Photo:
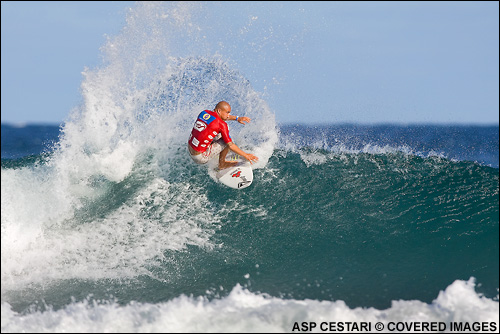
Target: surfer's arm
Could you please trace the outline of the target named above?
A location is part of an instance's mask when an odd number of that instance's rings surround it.
[[[236,121],[242,124],[248,123],[252,120],[248,117],[244,116],[239,117],[241,116],[230,115],[228,118],[228,120],[231,120]]]
[[[258,157],[255,156],[251,154],[247,153],[240,149],[237,145],[232,142],[231,142],[227,144],[230,150],[243,157],[250,162],[253,163],[257,161],[258,161]]]

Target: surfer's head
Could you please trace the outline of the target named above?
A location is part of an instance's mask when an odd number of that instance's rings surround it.
[[[220,101],[215,107],[214,111],[220,116],[222,120],[226,121],[228,118],[231,111],[231,107],[230,104],[225,101]]]

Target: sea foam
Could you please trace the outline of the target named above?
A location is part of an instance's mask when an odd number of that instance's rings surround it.
[[[347,322],[360,325],[363,323],[373,329],[375,325],[387,328],[398,323],[443,323],[449,333],[453,322],[465,326],[480,322],[490,328],[498,328],[499,318],[499,302],[476,294],[474,279],[467,281],[457,280],[440,293],[434,301],[428,304],[420,301],[393,301],[392,306],[384,310],[357,307],[352,309],[342,301],[330,301],[283,299],[253,292],[237,284],[227,297],[211,299],[205,296],[195,297],[183,295],[165,302],[154,304],[132,302],[122,307],[117,301],[103,303],[85,302],[72,303],[59,310],[34,311],[22,314],[13,311],[8,303],[2,303],[2,332],[15,332],[19,331],[36,332],[204,332],[292,332],[295,326],[302,326],[302,322],[314,323],[318,326],[311,332],[323,332],[319,326],[324,323],[347,326]]]

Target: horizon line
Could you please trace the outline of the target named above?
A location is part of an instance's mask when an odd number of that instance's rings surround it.
[[[447,123],[441,122],[391,122],[387,121],[379,122],[354,122],[350,121],[336,122],[314,123],[289,121],[290,122],[277,122],[277,126],[292,126],[296,125],[309,126],[333,126],[331,125],[340,126],[476,126],[483,127],[500,126],[500,122],[494,123],[484,123],[476,122],[472,123],[456,122],[451,122]],[[29,126],[63,126],[65,122],[56,123],[58,122],[1,122],[1,126],[7,126],[21,128]]]

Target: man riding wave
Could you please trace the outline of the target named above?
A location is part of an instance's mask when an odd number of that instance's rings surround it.
[[[218,103],[213,111],[205,110],[200,113],[194,125],[188,141],[188,148],[191,158],[198,164],[205,164],[212,158],[219,154],[219,169],[228,168],[238,163],[234,161],[226,161],[227,154],[230,150],[243,157],[251,163],[258,161],[258,157],[252,154],[244,152],[231,139],[226,121],[229,120],[235,120],[242,124],[249,123],[251,119],[247,117],[241,117],[230,115],[231,111],[231,106],[225,100]]]

